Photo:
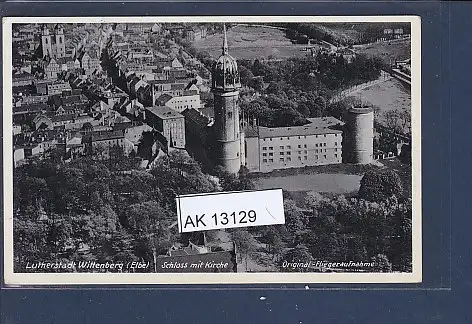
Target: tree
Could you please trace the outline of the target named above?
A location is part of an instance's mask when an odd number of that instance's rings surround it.
[[[403,188],[402,183],[400,178],[396,172],[385,168],[386,169],[374,169],[366,172],[361,180],[360,188],[358,193],[358,197],[370,201],[381,201],[386,199],[394,195],[398,197],[401,197],[403,193]]]
[[[245,86],[249,86],[250,82],[254,77],[254,76],[250,69],[249,69],[243,65],[239,65],[239,69],[240,79],[241,84]]]
[[[264,84],[263,79],[262,77],[253,77],[253,78],[249,80],[248,86],[252,87],[256,92],[262,92],[263,88],[264,88]]]
[[[286,221],[286,226],[289,232],[290,232],[290,236],[292,240],[292,242],[296,242],[300,233],[304,227],[304,217],[301,211],[296,205],[295,201],[287,199],[284,199],[284,209]]]
[[[282,239],[282,231],[279,226],[268,226],[264,228],[264,230],[262,236],[263,239],[267,245],[268,249],[268,253],[272,254],[276,260],[282,251],[285,245]]]
[[[309,191],[306,195],[304,200],[305,206],[307,206],[309,208],[317,208],[323,200],[324,199],[322,195],[319,193],[315,191]]]
[[[371,262],[373,263],[373,271],[376,272],[392,272],[392,265],[389,261],[387,256],[383,254],[379,254],[371,258]]]
[[[140,203],[131,205],[128,207],[124,216],[128,225],[131,229],[135,230],[139,233],[147,233],[157,228],[159,221],[165,218],[165,214],[162,209],[157,202],[153,201],[148,201]]]
[[[284,255],[282,259],[281,270],[285,272],[307,272],[311,271],[311,268],[307,266],[303,266],[310,264],[314,259],[309,250],[308,247],[302,244],[299,244],[293,248],[288,250]],[[284,267],[283,264],[285,262],[292,264],[303,264],[300,266],[288,267]]]
[[[408,124],[410,120],[409,116],[409,112],[406,112],[406,114],[394,109],[395,110],[389,110],[383,113],[384,121],[385,126],[394,132],[402,134],[405,132],[406,125]]]
[[[231,237],[236,246],[237,250],[241,257],[241,261],[244,260],[245,262],[246,272],[248,269],[248,258],[250,253],[256,250],[256,245],[257,243],[253,236],[246,230],[236,229],[231,233]]]

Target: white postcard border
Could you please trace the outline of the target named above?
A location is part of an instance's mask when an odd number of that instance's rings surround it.
[[[3,39],[3,155],[4,223],[4,283],[9,286],[38,285],[87,285],[132,284],[156,284],[160,285],[179,284],[252,284],[275,283],[296,283],[303,284],[326,283],[340,284],[351,283],[420,283],[422,279],[422,207],[421,184],[421,19],[417,16],[397,16],[214,16],[132,17],[2,17]],[[12,24],[18,23],[176,23],[249,22],[305,22],[316,23],[339,22],[411,22],[411,86],[412,156],[412,273],[406,273],[239,273],[108,273],[104,274],[86,273],[13,273],[13,205],[12,102]]]

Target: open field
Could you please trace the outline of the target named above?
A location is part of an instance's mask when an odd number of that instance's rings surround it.
[[[391,63],[390,60],[405,60],[411,58],[411,39],[397,39],[399,40],[394,40],[364,45],[354,46],[356,52],[370,56],[377,56],[382,59],[384,63],[389,64]]]
[[[352,94],[352,97],[362,98],[361,100],[379,108],[379,116],[378,122],[384,124],[386,123],[385,114],[387,111],[394,110],[401,112],[405,109],[411,112],[411,93],[404,86],[401,82],[395,79],[390,79],[359,90]]]
[[[315,191],[323,193],[332,193],[343,194],[358,191],[360,185],[361,175],[349,174],[331,174],[307,174],[280,176],[275,176],[268,178],[260,178],[255,180],[256,189],[264,189],[281,188],[290,191]]]
[[[235,26],[227,31],[228,44],[231,55],[237,59],[265,59],[269,58],[282,59],[292,57],[302,57],[307,55],[303,50],[307,45],[302,45],[292,44],[290,40],[285,37],[285,33],[279,29],[251,26]],[[195,47],[198,51],[207,51],[213,57],[218,57],[221,53],[221,48],[223,41],[223,34],[211,34],[207,38],[193,42]]]

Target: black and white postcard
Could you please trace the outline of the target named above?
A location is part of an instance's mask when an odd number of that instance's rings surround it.
[[[10,17],[3,20],[4,260],[5,283],[10,285],[109,284],[394,283],[422,282],[421,208],[421,35],[419,18],[411,16],[319,17],[247,17]]]

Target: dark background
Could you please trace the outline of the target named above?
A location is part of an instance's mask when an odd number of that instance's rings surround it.
[[[470,294],[472,286],[472,246],[468,234],[471,230],[470,169],[472,158],[470,149],[472,110],[472,82],[470,76],[472,69],[472,3],[446,2],[329,2],[304,3],[286,2],[262,3],[248,2],[230,3],[132,3],[58,3],[28,2],[4,3],[0,5],[1,16],[96,16],[235,15],[420,15],[422,19],[422,66],[423,246],[423,283],[419,285],[363,286],[311,285],[309,290],[304,290],[304,285],[236,287],[130,287],[47,289],[1,287],[1,313],[2,323],[197,323],[341,323],[345,322],[366,323],[472,323],[471,299],[465,294]]]

